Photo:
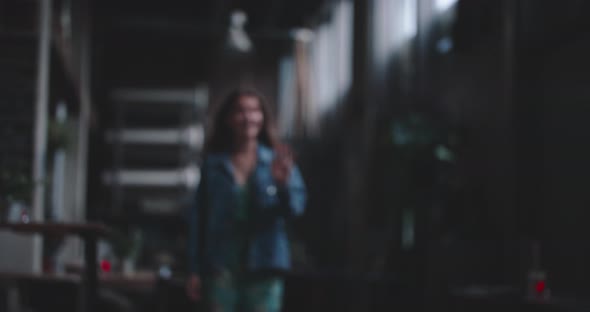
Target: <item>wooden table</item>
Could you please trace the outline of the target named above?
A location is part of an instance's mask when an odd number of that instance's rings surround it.
[[[73,235],[78,236],[83,239],[85,244],[84,251],[85,267],[84,278],[85,284],[83,296],[83,305],[86,311],[90,312],[94,310],[97,302],[98,280],[97,245],[98,239],[106,237],[111,234],[111,230],[107,227],[101,224],[95,223],[6,223],[2,222],[0,225],[0,230],[7,230],[19,233],[28,234],[39,234],[45,236],[62,237],[68,235]]]

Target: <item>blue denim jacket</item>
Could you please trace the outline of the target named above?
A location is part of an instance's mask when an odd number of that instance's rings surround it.
[[[254,223],[246,263],[247,269],[252,272],[264,270],[288,270],[290,266],[290,250],[286,226],[289,220],[300,215],[304,212],[306,201],[306,189],[298,168],[294,166],[286,185],[281,187],[275,183],[271,173],[271,165],[274,155],[273,151],[267,147],[260,145],[258,149],[258,161],[251,180],[251,192],[252,202],[249,214]],[[233,167],[229,154],[209,154],[203,163],[202,178],[199,188],[196,203],[189,212],[189,269],[191,273],[200,274],[209,272],[216,268],[222,268],[227,264],[232,236],[233,209],[237,209],[238,187],[234,180]],[[199,243],[205,243],[204,248],[199,248]],[[199,235],[205,235],[204,239],[199,239]],[[205,226],[205,229],[199,230],[199,226]],[[207,209],[207,213],[202,213],[202,209]],[[208,220],[198,220],[204,217]]]

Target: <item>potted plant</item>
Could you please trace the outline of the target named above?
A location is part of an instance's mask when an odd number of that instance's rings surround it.
[[[113,252],[119,261],[121,270],[123,274],[134,274],[136,262],[140,254],[143,240],[143,236],[141,231],[137,230],[132,232],[131,236],[121,231],[113,231],[109,239]]]
[[[28,213],[27,208],[30,201],[34,184],[30,176],[26,174],[27,170],[22,164],[17,164],[12,166],[4,165],[0,168],[0,190],[4,190],[0,195],[0,221],[5,222],[9,221],[12,222],[21,221],[28,222]]]

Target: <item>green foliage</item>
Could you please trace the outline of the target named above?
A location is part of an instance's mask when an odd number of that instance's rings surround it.
[[[443,194],[450,188],[456,179],[457,152],[462,143],[462,134],[458,128],[454,128],[443,122],[440,118],[413,112],[394,119],[389,123],[387,149],[389,156],[386,167],[390,175],[388,179],[391,185],[390,196],[393,206],[414,211],[422,206],[429,206],[428,199],[436,194]]]
[[[453,147],[457,142],[457,133],[450,131],[424,115],[416,113],[411,113],[407,115],[392,121],[391,126],[391,143],[396,147],[396,151],[409,158],[413,158],[419,154],[427,153],[434,158],[435,161],[449,162],[453,162],[455,158]]]
[[[25,166],[19,165],[7,166],[9,165],[3,165],[0,169],[0,190],[2,190],[0,197],[4,200],[9,201],[18,200],[26,202],[30,202],[31,194],[34,184],[28,171]]]
[[[131,259],[136,260],[140,253],[143,242],[143,236],[140,231],[136,231],[130,236],[122,231],[114,230],[108,239],[111,245],[116,256],[121,259]]]

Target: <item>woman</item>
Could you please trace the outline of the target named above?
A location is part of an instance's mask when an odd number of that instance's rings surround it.
[[[288,221],[304,212],[306,198],[305,187],[299,171],[294,164],[292,155],[287,148],[276,143],[270,114],[263,97],[254,90],[237,90],[230,94],[220,107],[215,117],[212,132],[207,143],[202,178],[197,194],[196,204],[191,211],[189,256],[191,275],[187,283],[187,294],[196,301],[204,294],[206,303],[215,311],[280,311],[283,283],[279,273],[290,268],[290,251],[286,228]]]

